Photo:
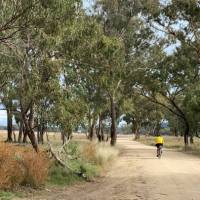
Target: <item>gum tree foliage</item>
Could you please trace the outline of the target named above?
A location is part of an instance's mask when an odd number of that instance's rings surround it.
[[[146,134],[151,134],[155,135],[159,132],[160,128],[161,122],[164,117],[162,109],[157,105],[153,103],[146,98],[137,94],[136,94],[130,98],[127,98],[123,105],[124,117],[122,118],[127,124],[131,124],[132,128],[132,132],[135,136],[135,140],[139,139],[140,137],[140,133],[141,127],[144,131],[145,129]]]
[[[96,19],[90,16],[85,17],[81,17],[74,22],[70,29],[66,30],[66,39],[64,35],[63,44],[64,55],[68,56],[64,59],[67,59],[66,68],[65,80],[68,81],[70,77],[77,76],[74,89],[78,91],[78,95],[87,103],[88,107],[88,120],[90,136],[88,137],[92,138],[93,134],[93,129],[96,123],[96,121],[100,113],[104,111],[104,105],[109,101],[113,101],[113,97],[117,98],[116,89],[117,91],[121,81],[120,80],[121,74],[124,73],[123,70],[124,47],[122,42],[116,37],[109,37],[104,34],[103,30],[101,25],[97,23]],[[111,136],[111,144],[114,145],[116,141],[116,138]],[[113,121],[112,125],[115,130],[115,121]],[[115,110],[112,110],[113,115],[115,115]],[[71,69],[70,74],[68,69],[72,68]],[[70,47],[67,49],[64,47]],[[115,104],[112,102],[112,106]]]
[[[158,66],[147,70],[146,73],[146,77],[149,81],[145,81],[143,95],[147,96],[151,100],[161,105],[177,116],[182,122],[185,128],[184,133],[184,141],[187,146],[188,142],[188,136],[190,136],[192,141],[192,133],[190,121],[190,115],[184,104],[186,98],[189,90],[193,89],[193,85],[199,84],[199,17],[200,13],[199,6],[199,2],[195,0],[190,0],[184,1],[175,0],[171,1],[155,1],[152,7],[148,7],[148,3],[144,5],[144,10],[143,15],[147,25],[155,32],[155,31],[159,32],[159,44],[155,51],[148,60],[150,65]],[[165,48],[171,48],[171,55],[166,55]],[[155,59],[155,64],[150,63],[153,56]]]
[[[65,1],[61,0],[57,1],[51,0],[47,1],[1,1],[3,8],[1,14],[2,14],[1,31],[1,42],[5,46],[1,47],[3,57],[8,60],[12,56],[13,61],[10,66],[13,69],[17,68],[18,70],[12,83],[15,87],[16,93],[17,94],[16,99],[18,103],[18,112],[20,113],[19,118],[24,127],[24,134],[28,136],[35,150],[38,151],[38,147],[34,133],[36,111],[40,106],[42,102],[46,102],[50,107],[52,103],[52,98],[54,98],[60,94],[56,89],[60,88],[60,79],[61,69],[60,64],[55,55],[58,36],[61,32],[63,26],[66,26],[69,21],[74,17],[79,5],[80,1]],[[7,63],[2,60],[1,64],[7,67]]]
[[[97,20],[103,25],[104,34],[110,37],[116,37],[120,39],[124,46],[124,51],[123,64],[121,76],[116,74],[117,78],[119,81],[114,83],[116,89],[117,87],[116,93],[117,97],[111,95],[110,101],[112,110],[115,110],[117,106],[122,101],[123,97],[122,91],[126,90],[128,93],[132,92],[132,88],[131,84],[135,83],[134,75],[136,70],[139,66],[135,65],[135,60],[143,50],[149,46],[149,41],[151,37],[151,30],[147,28],[143,22],[142,18],[140,16],[142,9],[142,1],[128,1],[114,0],[110,1],[106,0],[100,0],[96,2],[95,8]],[[112,131],[111,138],[116,136],[115,126],[113,127],[111,133]],[[111,117],[113,120],[113,124],[116,119],[112,117],[112,111],[111,113]],[[132,76],[129,75],[132,74]]]

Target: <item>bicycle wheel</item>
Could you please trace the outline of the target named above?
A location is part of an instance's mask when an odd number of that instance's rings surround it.
[[[158,157],[160,160],[162,153],[162,149],[161,145],[158,149]]]

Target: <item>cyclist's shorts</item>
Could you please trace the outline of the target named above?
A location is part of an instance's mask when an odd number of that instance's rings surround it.
[[[159,143],[158,143],[155,145],[158,149],[161,145],[162,148],[163,144]]]

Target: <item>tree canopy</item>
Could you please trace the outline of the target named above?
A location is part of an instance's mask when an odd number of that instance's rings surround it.
[[[12,134],[13,115],[19,127],[19,135],[18,142],[26,142],[28,136],[36,151],[38,151],[38,142],[43,142],[43,135],[46,130],[53,126],[60,129],[64,137],[69,138],[73,131],[81,127],[86,127],[88,134],[88,138],[92,140],[96,133],[99,140],[105,139],[103,134],[109,130],[104,127],[110,127],[109,135],[111,145],[115,145],[117,140],[117,125],[122,116],[127,123],[132,125],[132,130],[137,136],[141,129],[151,132],[159,131],[162,120],[167,120],[171,129],[183,135],[185,144],[189,144],[188,137],[192,140],[193,136],[198,136],[199,127],[200,99],[199,85],[200,61],[200,6],[198,0],[174,0],[170,1],[134,0],[125,1],[119,0],[95,0],[90,13],[83,8],[83,2],[79,0],[22,0],[18,1],[8,0],[0,0],[1,9],[0,26],[0,86],[1,102],[7,112],[8,118],[8,141],[13,141]],[[37,140],[35,133],[36,129],[38,133]]]

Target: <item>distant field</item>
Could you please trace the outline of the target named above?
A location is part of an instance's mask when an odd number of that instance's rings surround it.
[[[0,141],[5,141],[7,138],[7,130],[0,130]],[[60,133],[52,132],[51,132],[49,133],[48,133],[50,138],[54,139],[56,137],[57,139],[60,135]],[[14,131],[14,133],[17,140],[18,137],[18,131]],[[44,136],[45,141],[46,140],[46,136]]]
[[[5,130],[0,130],[0,141],[5,141],[7,138],[7,131]]]
[[[60,132],[48,132],[48,136],[51,143],[56,146],[62,144],[61,136]],[[73,136],[73,140],[84,141],[85,141],[86,137],[86,135],[84,134],[80,134],[74,133]],[[7,137],[7,131],[5,130],[0,130],[0,142],[2,142],[6,141]],[[15,135],[16,141],[18,137],[18,131],[14,131]],[[47,144],[47,141],[46,134],[44,134],[44,143]],[[30,142],[28,138],[27,137],[27,141]],[[37,133],[34,134],[37,136]]]

